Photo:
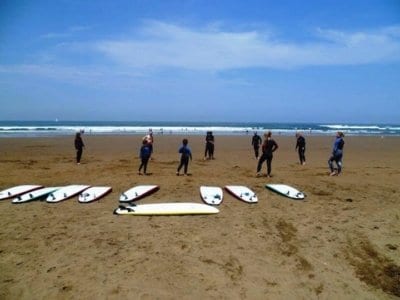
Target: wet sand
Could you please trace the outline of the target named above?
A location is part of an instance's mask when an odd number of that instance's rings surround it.
[[[140,136],[95,136],[83,135],[86,146],[81,165],[76,165],[74,159],[73,137],[41,138],[0,138],[0,190],[22,184],[40,184],[46,186],[56,186],[72,184],[109,185],[114,190],[100,201],[89,204],[79,204],[75,198],[56,204],[49,204],[43,201],[15,205],[9,200],[0,200],[0,299],[282,299],[393,299],[400,296],[400,137],[345,137],[344,167],[342,176],[330,177],[327,165],[334,137],[307,137],[306,166],[298,164],[294,137],[274,136],[280,147],[274,155],[272,178],[254,176],[257,162],[252,155],[251,136],[216,136],[215,160],[204,161],[204,136],[189,136],[189,145],[192,149],[193,159],[189,166],[190,176],[175,176],[179,158],[177,151],[183,136],[155,136],[154,160],[149,163],[150,176],[138,176]],[[174,202],[201,202],[199,191],[200,185],[246,185],[258,194],[259,203],[249,205],[224,192],[224,199],[218,215],[138,217],[113,215],[120,193],[138,184],[157,184],[161,189],[137,203]],[[307,193],[306,201],[293,201],[265,189],[266,183],[286,183]]]

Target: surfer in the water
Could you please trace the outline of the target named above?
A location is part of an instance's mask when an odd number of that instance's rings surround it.
[[[181,155],[180,163],[177,169],[176,175],[179,176],[181,168],[184,167],[184,173],[185,177],[188,173],[186,172],[188,171],[189,159],[192,160],[192,155],[191,150],[188,146],[188,141],[187,139],[183,139],[182,144],[178,151]]]
[[[275,152],[278,148],[278,144],[272,139],[272,135],[271,131],[268,131],[268,132],[264,134],[264,141],[262,145],[262,154],[258,162],[257,169],[257,177],[261,176],[260,172],[262,167],[263,162],[266,161],[267,167],[267,177],[271,177],[271,165],[273,157],[273,152]]]
[[[204,160],[209,159],[214,159],[214,137],[212,133],[212,131],[208,131],[206,135],[206,142],[205,151]]]
[[[343,132],[338,131],[336,135],[336,138],[333,146],[332,155],[328,161],[328,163],[330,170],[331,171],[330,176],[336,176],[340,174],[342,170],[342,166],[343,148],[345,143],[343,138],[344,136]],[[337,169],[334,168],[333,163],[334,162],[335,162],[337,167]]]
[[[297,138],[295,150],[299,151],[298,152],[300,163],[300,164],[304,165],[306,160],[305,157],[305,149],[306,143],[305,139],[301,133],[297,131],[296,136],[296,140]]]
[[[149,146],[148,140],[145,137],[142,142],[142,145],[140,150],[140,154],[141,164],[138,170],[138,175],[142,175],[141,171],[143,167],[144,175],[147,175],[147,168],[148,162],[150,158],[151,154],[151,149]]]
[[[260,136],[255,132],[252,138],[252,145],[254,149],[255,158],[258,159],[259,155],[259,148],[262,142],[262,140]]]
[[[79,164],[80,164],[81,156],[82,158],[83,149],[85,146],[81,137],[81,132],[84,132],[82,131],[76,133],[75,140],[74,142],[76,151],[77,151],[76,156],[76,163]]]

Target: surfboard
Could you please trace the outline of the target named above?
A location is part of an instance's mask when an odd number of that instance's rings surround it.
[[[96,187],[91,187],[83,191],[83,192],[79,194],[78,198],[78,202],[83,203],[87,203],[92,202],[98,200],[106,195],[112,191],[112,187],[102,186],[94,186]]]
[[[122,193],[119,200],[121,202],[130,202],[138,200],[142,198],[151,194],[159,189],[159,185],[140,185],[132,188]]]
[[[238,199],[247,203],[256,203],[258,202],[258,198],[257,196],[252,190],[245,186],[241,186],[229,185],[230,186],[225,186],[225,189],[232,195]]]
[[[154,215],[188,215],[211,214],[215,214],[220,211],[216,208],[205,204],[195,203],[189,203],[158,203],[137,205],[133,205],[125,206],[121,205],[114,210],[114,214],[121,215],[139,215],[143,216]]]
[[[85,185],[69,185],[55,191],[55,192],[49,194],[46,200],[49,203],[57,203],[70,198],[80,193],[86,189],[90,187],[91,186]]]
[[[40,199],[45,197],[49,194],[55,191],[61,187],[44,187],[46,188],[42,188],[32,191],[26,193],[18,196],[12,200],[13,205],[14,204],[19,204],[28,202],[36,200],[40,200]]]
[[[268,184],[267,183],[266,188],[271,190],[281,195],[291,198],[291,199],[302,200],[305,198],[305,194],[294,188],[290,186],[283,184]]]
[[[206,204],[213,205],[219,205],[222,203],[223,199],[223,192],[221,188],[220,187],[206,186],[201,186],[200,189],[200,194],[202,199]]]
[[[40,185],[20,185],[11,188],[0,191],[0,200],[16,197],[25,193],[44,187]]]

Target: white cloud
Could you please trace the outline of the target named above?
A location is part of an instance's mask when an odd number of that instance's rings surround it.
[[[40,38],[45,39],[61,39],[70,38],[79,33],[91,30],[93,28],[90,26],[72,26],[63,32],[52,32],[46,33],[41,35]]]
[[[284,42],[276,38],[255,31],[239,32],[231,32],[220,30],[214,26],[202,30],[189,28],[161,22],[146,22],[140,30],[138,35],[129,39],[105,40],[95,43],[94,49],[119,64],[135,68],[162,68],[166,67],[181,68],[192,70],[208,70],[215,71],[242,68],[289,68],[325,65],[351,65],[377,63],[400,60],[400,42],[399,35],[400,27],[395,26],[381,29],[373,32],[347,32],[331,30],[317,30],[319,40],[310,42],[297,43]]]
[[[225,71],[250,68],[271,68],[280,69],[303,68],[310,66],[353,65],[395,62],[400,62],[400,26],[387,27],[376,30],[353,32],[323,29],[318,29],[309,41],[297,42],[286,42],[266,31],[232,31],[222,30],[218,23],[214,23],[201,29],[195,29],[162,22],[145,22],[131,37],[90,42],[70,42],[64,41],[42,51],[36,57],[35,63],[17,65],[0,65],[0,73],[37,76],[81,84],[92,83],[98,85],[112,82],[124,82],[128,86],[140,79],[151,75],[153,70],[174,68],[179,70],[200,71]],[[89,30],[91,27],[70,27],[67,33]],[[84,57],[90,57],[91,62],[86,65]]]

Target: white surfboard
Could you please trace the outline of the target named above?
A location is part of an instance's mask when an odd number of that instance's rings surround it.
[[[132,188],[122,193],[119,200],[121,202],[130,202],[138,200],[158,190],[159,189],[159,185],[140,185]]]
[[[0,200],[16,197],[22,194],[38,189],[44,187],[40,185],[20,185],[11,188],[0,191]]]
[[[55,191],[61,187],[44,187],[46,188],[42,188],[32,191],[26,193],[18,196],[12,200],[13,205],[14,204],[19,204],[28,202],[36,200],[38,200],[45,197],[49,194]]]
[[[120,205],[117,209],[114,210],[114,214],[123,215],[140,215],[144,216],[149,215],[186,215],[209,214],[215,214],[220,211],[216,208],[205,204],[195,203],[156,203],[152,204],[133,205],[125,206]]]
[[[290,199],[302,200],[305,198],[305,194],[294,188],[290,186],[283,184],[267,184],[266,187],[267,188],[277,193],[287,197],[292,198]]]
[[[86,189],[90,187],[91,186],[85,185],[70,185],[59,189],[54,192],[49,194],[46,200],[49,203],[57,203],[70,198],[80,193]]]
[[[225,189],[231,194],[238,199],[243,201],[247,203],[256,203],[258,202],[258,198],[257,196],[252,190],[245,186],[241,186],[229,185],[230,186],[225,186]]]
[[[200,194],[202,199],[206,204],[213,205],[219,205],[222,203],[223,199],[223,192],[221,188],[220,187],[206,186],[201,186],[200,189]]]
[[[106,195],[112,191],[112,187],[102,186],[94,186],[96,187],[91,187],[85,190],[81,193],[80,193],[78,197],[78,201],[81,203],[88,203],[93,201],[98,200]]]

